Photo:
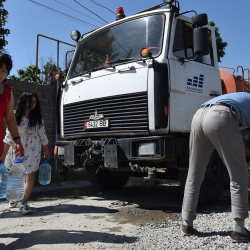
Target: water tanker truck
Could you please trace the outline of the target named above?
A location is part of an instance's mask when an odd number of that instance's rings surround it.
[[[65,167],[81,167],[85,169],[88,178],[92,185],[100,190],[114,189],[123,187],[127,182],[130,176],[142,177],[147,183],[153,183],[157,180],[179,182],[183,188],[189,165],[189,136],[192,117],[201,104],[212,98],[231,91],[243,91],[242,85],[238,84],[234,75],[223,70],[219,71],[216,44],[216,40],[214,28],[208,25],[207,14],[197,14],[194,10],[181,12],[179,2],[175,0],[165,0],[161,3],[126,18],[122,8],[118,8],[117,20],[81,36],[80,31],[72,31],[72,38],[78,43],[70,64],[66,78],[61,84],[58,90],[57,111],[58,140],[55,149],[55,158],[61,161]],[[210,159],[200,193],[200,201],[209,202],[218,199],[223,188],[226,174],[225,166],[215,150]],[[249,91],[249,81],[243,79],[244,91]],[[224,75],[228,74],[236,81],[228,83]],[[192,18],[186,17],[191,12]],[[249,146],[249,139],[245,144]]]

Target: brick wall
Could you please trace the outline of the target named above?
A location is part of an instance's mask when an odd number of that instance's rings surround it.
[[[49,149],[51,158],[50,159],[50,163],[53,169],[55,168],[55,163],[53,158],[54,152],[53,154],[54,148],[54,143],[56,139],[55,135],[56,131],[56,112],[55,108],[56,98],[56,82],[53,82],[52,84],[48,86],[42,85],[38,85],[37,94],[41,105],[42,113],[45,124],[45,128],[49,142]],[[35,84],[33,83],[23,82],[15,80],[8,80],[8,84],[12,87],[12,91],[15,92],[22,93],[29,90],[35,91]],[[20,97],[20,95],[14,94],[14,103],[15,109],[17,104]]]

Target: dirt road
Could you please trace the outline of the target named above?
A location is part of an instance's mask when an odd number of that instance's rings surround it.
[[[181,211],[182,197],[182,193],[179,187],[167,186],[154,186],[146,187],[137,182],[131,181],[128,186],[120,190],[113,191],[97,192],[86,182],[73,184],[51,185],[49,191],[45,191],[48,187],[41,189],[41,187],[35,188],[31,197],[30,206],[36,210],[33,214],[24,216],[18,213],[18,208],[9,209],[7,201],[0,201],[1,232],[0,239],[0,249],[30,249],[34,250],[39,249],[67,250],[76,249],[120,249],[124,243],[132,243],[136,241],[133,231],[139,226],[138,225],[155,222],[160,222],[169,217],[173,216]]]

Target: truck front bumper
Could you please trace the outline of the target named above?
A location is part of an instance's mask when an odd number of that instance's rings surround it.
[[[80,161],[82,153],[86,151],[95,145],[99,145],[103,149],[104,163],[107,157],[112,157],[117,154],[117,162],[155,162],[170,161],[174,160],[176,156],[175,147],[176,141],[175,136],[168,136],[155,136],[149,137],[127,138],[117,139],[111,138],[107,138],[99,140],[82,139],[73,141],[57,141],[55,144],[55,159],[63,160],[63,164],[68,166],[77,164],[82,162]],[[116,145],[111,149],[116,152],[110,154],[106,153],[109,152],[110,145]]]

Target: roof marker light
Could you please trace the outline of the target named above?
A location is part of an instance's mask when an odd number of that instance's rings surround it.
[[[123,7],[119,7],[117,8],[116,21],[126,17],[124,13],[124,11]]]
[[[55,79],[58,80],[60,80],[58,79],[62,76],[58,73],[55,75]]]
[[[145,48],[141,50],[141,56],[144,57],[151,57],[152,55],[150,49],[145,49]]]

